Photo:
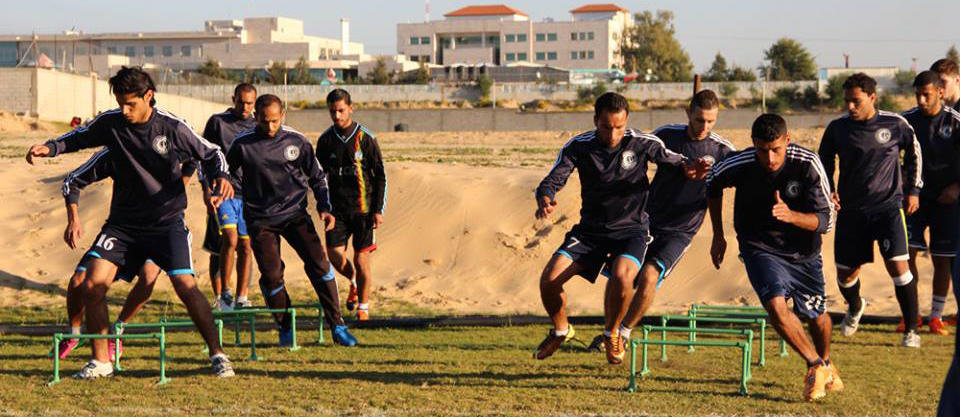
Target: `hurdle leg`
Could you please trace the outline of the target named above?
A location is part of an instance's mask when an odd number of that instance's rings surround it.
[[[749,345],[745,343],[741,343],[742,351],[742,367],[740,389],[740,395],[748,395],[747,383],[749,376],[750,357],[749,353]]]
[[[160,379],[157,384],[164,384],[170,381],[170,379],[166,377],[166,350],[165,341],[166,343],[165,331],[163,327],[161,327],[161,332],[159,336],[160,348]]]
[[[627,391],[632,393],[636,392],[637,388],[636,375],[636,345],[635,341],[631,341],[630,350],[630,375],[628,384]]]
[[[296,351],[300,349],[300,347],[297,342],[297,322],[296,309],[291,308],[290,312],[292,324],[292,343],[288,350],[292,351]]]
[[[255,315],[251,314],[249,316],[250,320],[251,336],[250,340],[251,348],[251,355],[250,360],[255,361],[259,360],[256,350],[256,324]]]
[[[758,361],[758,366],[765,367],[766,336],[766,319],[759,319],[760,333],[760,343],[759,347],[760,351]]]
[[[53,337],[53,352],[54,366],[53,373],[54,371],[54,376],[52,380],[48,382],[47,386],[52,386],[60,382],[60,377],[59,344],[63,335],[57,332]]]

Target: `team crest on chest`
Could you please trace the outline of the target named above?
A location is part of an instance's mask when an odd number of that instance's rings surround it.
[[[940,133],[941,138],[948,139],[953,135],[954,129],[952,125],[947,124],[942,126],[939,130],[939,135]]]
[[[716,162],[714,157],[711,155],[706,155],[702,157],[702,158],[707,165],[710,166],[714,165],[715,161]]]
[[[788,181],[785,191],[785,195],[789,198],[793,199],[799,197],[801,189],[800,183],[797,181]]]
[[[629,170],[635,167],[638,163],[638,158],[634,151],[627,150],[622,153],[621,162],[621,167],[625,170]]]
[[[361,161],[363,158],[363,152],[358,150],[354,153],[354,157],[356,161]]]
[[[876,138],[877,142],[881,144],[885,144],[889,142],[892,136],[891,131],[886,128],[882,128],[876,131]]]
[[[168,146],[168,138],[163,135],[155,137],[152,143],[152,147],[158,154],[162,155],[166,155],[169,151]]]
[[[298,158],[300,154],[300,150],[297,146],[293,145],[288,145],[284,150],[284,157],[289,161],[293,161]]]

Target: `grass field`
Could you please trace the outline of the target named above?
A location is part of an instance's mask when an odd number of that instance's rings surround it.
[[[795,353],[784,359],[775,355],[776,343],[768,343],[767,367],[754,369],[748,397],[737,395],[739,349],[701,348],[693,354],[678,346],[669,350],[670,363],[651,362],[653,373],[640,380],[638,393],[626,393],[627,367],[607,365],[602,353],[586,352],[580,344],[571,344],[546,361],[536,361],[530,356],[546,330],[542,325],[494,328],[444,328],[413,330],[356,329],[361,346],[349,348],[315,344],[316,331],[305,331],[299,336],[304,349],[292,352],[276,347],[276,332],[258,332],[260,362],[248,361],[249,348],[226,345],[238,375],[233,379],[218,379],[209,374],[208,360],[196,333],[170,334],[168,373],[172,382],[158,386],[157,348],[153,341],[132,341],[126,344],[123,374],[98,381],[65,380],[52,388],[45,384],[51,377],[50,338],[0,334],[0,415],[69,414],[96,414],[153,415],[159,414],[294,415],[489,415],[550,416],[609,415],[765,415],[908,416],[933,414],[953,347],[953,337],[924,336],[922,350],[898,348],[899,337],[890,326],[868,326],[851,339],[834,336],[834,356],[848,389],[812,405],[801,400],[803,365]],[[33,324],[60,313],[33,308],[7,312],[1,321],[7,323],[16,315]],[[63,364],[65,376],[78,370],[90,351],[83,346]],[[599,327],[577,327],[579,338],[588,343]],[[154,320],[162,308],[154,304],[140,320]],[[233,341],[233,333],[225,330],[225,340]]]

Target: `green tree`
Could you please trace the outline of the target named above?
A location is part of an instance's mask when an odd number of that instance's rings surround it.
[[[954,61],[960,63],[960,54],[957,49],[956,45],[951,45],[951,46],[948,50],[945,57]]]
[[[720,82],[727,81],[730,74],[726,60],[718,51],[710,68],[703,77],[704,81],[715,82]]]
[[[752,71],[748,69],[738,66],[734,66],[730,71],[728,75],[728,81],[736,81],[753,82],[757,80],[756,74]]]
[[[675,29],[672,22],[673,14],[669,11],[657,11],[656,15],[649,11],[645,11],[635,16],[635,24],[625,29],[622,38],[620,49],[620,54],[624,59],[626,72],[633,72],[646,73],[649,69],[655,81],[689,81],[692,77],[693,66],[688,55],[675,37]]]
[[[225,79],[227,78],[227,74],[222,68],[219,62],[211,58],[210,58],[198,68],[198,73],[214,78]]]
[[[816,64],[812,56],[803,45],[795,40],[788,38],[781,38],[768,49],[764,53],[766,60],[770,61],[769,76],[769,80],[780,81],[786,81],[809,80],[816,78]]]
[[[391,80],[391,75],[386,67],[386,62],[383,57],[379,57],[374,67],[366,76],[370,83],[378,85],[383,85],[390,84]]]
[[[477,78],[477,84],[480,91],[482,101],[489,101],[491,94],[493,86],[493,79],[484,73]]]
[[[832,108],[837,108],[842,106],[844,102],[844,95],[843,84],[851,74],[849,73],[841,73],[833,76],[829,78],[825,89],[825,93],[827,97],[826,105]]]
[[[276,85],[280,85],[284,84],[285,80],[285,74],[287,74],[288,70],[285,62],[275,62],[267,69],[267,82]]]
[[[309,65],[305,58],[301,56],[293,70],[291,79],[288,81],[292,84],[304,85],[319,84],[319,80],[316,79],[310,71]]]
[[[719,89],[721,96],[729,100],[733,99],[739,90],[738,84],[728,81],[727,81],[720,84],[720,88]]]
[[[413,72],[412,79],[413,84],[429,84],[432,78],[430,72],[425,63],[426,62],[421,61],[418,69]]]
[[[902,94],[913,95],[913,83],[917,73],[912,69],[908,71],[898,71],[894,76],[894,80],[895,88],[889,93],[898,94]]]

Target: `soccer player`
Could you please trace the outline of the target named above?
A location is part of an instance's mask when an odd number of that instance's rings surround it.
[[[85,163],[65,177],[61,190],[65,200],[67,216],[67,226],[64,232],[64,240],[71,249],[76,249],[82,236],[78,205],[80,191],[88,185],[111,176],[114,171],[112,157],[108,155],[108,150],[104,149],[95,154]],[[152,260],[148,259],[140,264],[133,264],[123,267],[117,272],[115,280],[122,280],[132,283],[134,276],[139,273],[139,279],[128,295],[116,323],[127,323],[144,306],[149,299],[160,270]],[[81,286],[86,278],[86,265],[90,256],[84,254],[69,282],[66,297],[67,310],[72,334],[80,334],[84,312],[82,288]],[[60,341],[60,359],[66,358],[79,344],[79,339],[70,338]],[[118,349],[113,340],[109,340],[108,344],[111,358],[118,350],[122,356],[122,340]]]
[[[211,271],[211,281],[218,309],[225,311],[233,310],[234,300],[230,292],[231,276],[235,266],[237,274],[236,306],[247,307],[251,305],[248,299],[248,289],[253,260],[251,246],[246,223],[243,216],[242,188],[238,180],[231,176],[230,180],[234,189],[235,197],[222,202],[218,208],[208,207],[208,213],[212,214],[219,227],[218,239],[219,243],[214,245],[220,250],[216,257],[219,263],[216,276]],[[255,128],[256,122],[253,113],[257,92],[254,86],[248,83],[241,83],[236,86],[232,97],[233,107],[210,117],[203,132],[203,137],[222,149],[227,154],[237,134]],[[210,193],[209,187],[204,186],[205,193]]]
[[[341,316],[335,275],[326,257],[323,244],[307,211],[307,194],[311,189],[317,202],[317,211],[328,232],[334,227],[335,219],[332,215],[328,190],[323,172],[312,147],[303,135],[283,125],[284,104],[276,95],[266,94],[257,98],[255,105],[256,127],[237,136],[227,156],[231,173],[237,177],[243,185],[244,214],[252,240],[252,249],[261,274],[260,286],[268,307],[276,309],[286,308],[291,304],[284,280],[284,264],[281,258],[280,237],[287,241],[304,263],[304,269],[323,307],[325,319],[332,332],[335,343],[346,346],[356,346],[356,339],[350,333]],[[292,342],[292,324],[290,314],[273,315],[280,326],[280,346],[289,346]]]
[[[654,301],[656,290],[672,271],[689,247],[694,236],[701,227],[706,211],[706,187],[703,181],[689,178],[682,170],[669,164],[660,164],[651,185],[650,199],[646,209],[650,220],[650,233],[653,239],[648,248],[639,277],[635,283],[637,291],[619,331],[622,338],[628,341],[632,328],[637,325]],[[710,165],[727,157],[735,148],[731,143],[712,131],[718,119],[720,104],[717,95],[711,90],[703,90],[694,95],[687,109],[688,125],[676,124],[662,126],[652,133],[661,140],[669,150],[682,155],[690,160],[706,160]]]
[[[356,306],[358,320],[369,320],[369,297],[372,286],[371,253],[377,249],[375,231],[382,226],[386,195],[386,176],[379,146],[375,137],[367,128],[352,120],[353,107],[350,94],[342,89],[335,89],[329,93],[326,99],[333,125],[319,137],[316,147],[316,154],[326,175],[331,194],[332,213],[337,220],[333,230],[326,232],[327,249],[332,265],[351,282],[346,307],[352,311]],[[346,256],[346,245],[351,236],[354,254],[352,265]]]
[[[734,153],[715,165],[707,178],[708,203],[713,231],[711,255],[715,268],[720,268],[726,249],[722,217],[723,188],[735,187],[734,222],[740,253],[750,281],[777,331],[806,361],[808,369],[804,381],[804,398],[808,401],[823,397],[827,390],[838,391],[844,389],[837,368],[830,360],[831,319],[825,312],[825,285],[821,255],[821,236],[832,228],[835,215],[825,171],[816,154],[792,143],[784,119],[778,115],[763,114],[754,123],[750,132],[754,147]],[[801,319],[808,323],[812,341],[804,331]],[[793,303],[793,312],[787,306],[788,297]]]
[[[950,59],[945,58],[937,61],[933,64],[930,69],[938,74],[944,85],[944,94],[943,101],[946,106],[951,107],[955,110],[960,111],[960,68],[958,68],[958,63]]]
[[[574,276],[579,274],[593,283],[609,256],[613,256],[612,275],[605,290],[605,343],[608,362],[621,364],[625,351],[618,329],[632,295],[633,281],[640,269],[650,240],[647,215],[644,210],[648,193],[647,162],[680,166],[691,176],[706,173],[704,165],[692,165],[681,155],[671,151],[655,136],[639,133],[627,127],[629,108],[627,100],[621,95],[611,92],[601,95],[595,102],[595,130],[575,136],[563,147],[555,164],[536,190],[536,218],[545,219],[555,210],[557,202],[555,197],[575,168],[578,172],[581,184],[581,220],[566,236],[563,243],[544,268],[540,280],[540,293],[543,304],[554,325],[533,355],[538,360],[551,356],[565,341],[572,339],[575,333],[569,324],[565,310],[566,297],[562,286]]]
[[[233,189],[225,177],[225,159],[219,149],[198,135],[182,120],[154,106],[156,89],[150,75],[137,67],[123,67],[108,81],[120,108],[103,113],[89,124],[48,142],[32,146],[25,157],[30,164],[36,157],[52,157],[90,147],[106,146],[115,159],[113,195],[109,217],[88,253],[94,257],[87,263],[88,271],[83,287],[88,331],[95,334],[108,334],[108,315],[105,296],[118,267],[149,258],[170,275],[173,286],[208,346],[214,373],[221,377],[233,376],[234,372],[217,339],[210,307],[197,287],[194,277],[190,247],[190,234],[184,224],[183,215],[187,202],[182,175],[182,164],[191,160],[200,160],[202,170],[218,192],[213,198],[216,207],[221,199],[232,197]],[[93,358],[74,376],[83,380],[112,375],[106,339],[93,340]]]
[[[873,261],[873,242],[878,240],[886,268],[894,283],[896,296],[906,323],[903,333],[902,347],[919,347],[917,283],[908,266],[909,259],[904,207],[908,216],[917,211],[922,180],[922,155],[912,127],[900,114],[875,109],[876,82],[862,72],[850,76],[843,84],[846,107],[849,114],[833,121],[826,127],[819,149],[819,155],[833,191],[832,198],[839,208],[835,238],[835,260],[840,291],[849,306],[840,328],[843,336],[851,336],[857,331],[866,303],[860,296],[860,266]],[[837,155],[840,163],[839,183],[833,188],[833,174]],[[901,151],[904,155],[901,168]]]
[[[913,82],[918,106],[902,114],[914,129],[922,153],[923,167],[922,172],[924,185],[920,193],[920,205],[918,210],[907,218],[910,252],[909,266],[913,275],[919,278],[916,260],[919,251],[930,251],[934,268],[932,306],[928,324],[931,333],[941,335],[949,334],[942,320],[942,316],[949,290],[953,265],[957,244],[960,210],[957,201],[960,194],[960,168],[958,164],[958,147],[960,143],[960,112],[942,104],[944,90],[941,78],[934,71],[922,71]],[[930,243],[928,248],[924,235],[928,226],[930,231]]]

